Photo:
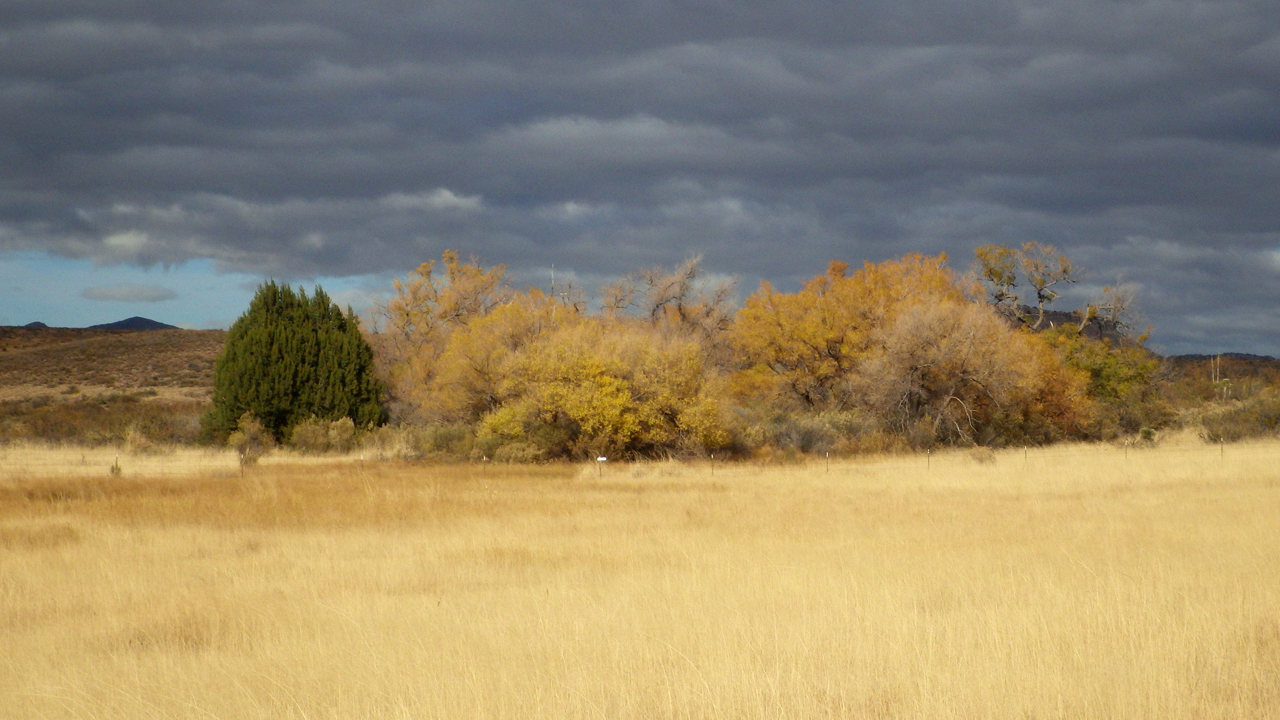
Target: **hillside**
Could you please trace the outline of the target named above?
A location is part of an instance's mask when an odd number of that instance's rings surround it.
[[[207,397],[212,385],[214,363],[225,341],[226,330],[179,330],[127,331],[123,330],[15,327],[0,327],[0,397],[15,398],[74,388],[80,392],[156,389],[179,390],[181,395]]]
[[[1217,356],[1199,355],[1179,355],[1165,358],[1166,394],[1178,403],[1191,404],[1212,401],[1250,399],[1268,389],[1280,388],[1280,360],[1271,357],[1238,353],[1228,353]]]
[[[0,327],[0,443],[31,441],[96,446],[107,445],[145,452],[152,448],[193,443],[200,439],[200,420],[211,398],[214,364],[225,342],[227,331],[163,330],[137,331],[29,327]]]

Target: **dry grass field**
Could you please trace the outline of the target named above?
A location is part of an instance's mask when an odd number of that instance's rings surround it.
[[[4,718],[1017,718],[1270,718],[1280,716],[1280,443],[1215,447],[1188,445],[1141,450],[1081,445],[983,455],[965,452],[779,467],[690,464],[519,467],[277,462],[239,473],[190,464],[191,473],[62,474],[21,470],[36,454],[12,454],[0,485],[0,711]]]

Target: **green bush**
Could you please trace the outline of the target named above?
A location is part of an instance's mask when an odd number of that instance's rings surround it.
[[[373,351],[360,333],[358,318],[351,312],[344,314],[318,286],[310,299],[304,292],[270,282],[260,286],[247,311],[233,324],[215,370],[213,406],[205,421],[213,438],[227,437],[243,414],[250,412],[277,441],[284,439],[292,427],[312,417],[327,421],[350,418],[357,427],[370,427],[384,422],[383,387],[373,374]]]

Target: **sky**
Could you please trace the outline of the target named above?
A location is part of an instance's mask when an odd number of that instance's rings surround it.
[[[1072,310],[1113,284],[1131,286],[1159,353],[1280,352],[1280,5],[1273,0],[1226,2],[1178,0],[539,0],[226,0],[183,4],[165,0],[6,0],[0,4],[0,323],[79,327],[139,315],[185,327],[228,327],[266,277],[324,290],[364,314],[392,292],[391,282],[447,249],[506,267],[515,283],[547,286],[552,274],[589,291],[616,276],[700,255],[709,274],[738,278],[741,297],[766,280],[792,291],[838,258],[856,266],[913,252],[946,253],[963,272],[981,244],[1051,243],[1075,261],[1080,278],[1053,307]]]

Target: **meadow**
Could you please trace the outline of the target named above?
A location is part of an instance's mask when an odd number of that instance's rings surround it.
[[[1139,449],[1097,445],[883,457],[777,466],[695,463],[434,466],[339,459],[274,458],[241,474],[233,458],[183,450],[155,459],[120,457],[121,474],[108,475],[109,459],[66,450],[10,448],[0,460],[0,711],[4,718],[1086,718],[1263,718],[1280,716],[1280,442],[1220,446],[1186,442]]]

